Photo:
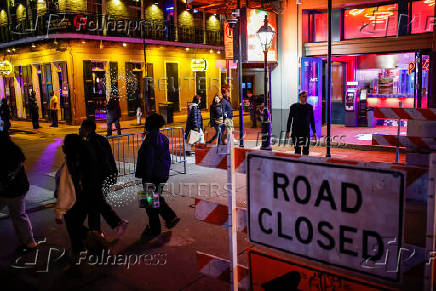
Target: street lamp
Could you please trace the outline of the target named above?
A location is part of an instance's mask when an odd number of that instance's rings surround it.
[[[271,150],[271,121],[269,109],[268,86],[268,66],[267,59],[268,49],[274,37],[275,33],[272,27],[268,25],[268,19],[266,14],[265,16],[264,25],[257,31],[257,35],[262,46],[264,54],[264,105],[262,125],[261,134],[262,132],[262,141],[261,150]]]

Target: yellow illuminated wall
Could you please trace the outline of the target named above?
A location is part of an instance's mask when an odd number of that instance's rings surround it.
[[[132,17],[136,17],[136,10],[130,9],[129,9],[127,4],[128,0],[107,0],[106,4],[107,14],[111,15],[112,16],[124,18]]]
[[[59,0],[59,8],[60,12],[86,12],[87,8],[87,1],[85,0]]]
[[[153,5],[148,6],[145,10],[145,18],[148,20],[163,20],[163,18],[164,18],[162,9],[159,8],[159,6],[153,4]]]
[[[193,15],[189,12],[185,10],[180,13],[178,18],[179,24],[179,25],[184,26],[194,26],[194,20]]]
[[[105,62],[106,71],[109,72],[109,62],[117,62],[119,78],[118,82],[123,120],[127,119],[126,79],[125,66],[127,62],[143,63],[144,58],[142,45],[127,44],[124,48],[121,43],[105,43],[103,49],[99,49],[99,42],[89,42],[82,44],[79,40],[68,44],[64,43],[67,49],[65,52],[60,52],[47,45],[38,45],[36,50],[24,49],[12,56],[11,63],[15,66],[20,66],[52,63],[56,61],[63,61],[67,63],[68,78],[70,88],[73,119],[73,124],[79,124],[86,116],[83,68],[83,61],[88,60]],[[153,63],[154,82],[156,99],[156,109],[160,103],[165,103],[167,99],[165,76],[166,62],[178,62],[179,82],[179,102],[181,111],[174,114],[186,115],[187,105],[195,94],[195,75],[190,66],[192,59],[203,58],[208,61],[208,67],[206,73],[206,85],[207,97],[204,101],[209,106],[213,97],[218,91],[220,87],[220,70],[216,68],[216,60],[222,58],[222,56],[204,49],[186,51],[185,48],[165,46],[147,46],[147,63]],[[21,88],[17,85],[16,89],[17,106],[23,107],[19,111],[19,116],[25,118],[25,113]],[[34,91],[40,92],[36,74],[33,79]],[[109,74],[106,74],[108,92],[110,87]],[[52,68],[52,75],[57,71]]]
[[[38,15],[42,15],[46,13],[47,9],[46,5],[46,1],[44,0],[37,0],[37,13]]]
[[[8,19],[7,12],[5,10],[1,10],[0,13],[0,26],[6,26],[8,23]]]
[[[208,30],[219,31],[220,29],[220,22],[218,17],[214,15],[212,15],[207,19],[206,24],[206,29]]]
[[[20,4],[19,4],[17,8],[16,15],[17,15],[17,19],[18,21],[22,21],[26,19],[26,7],[24,5]]]

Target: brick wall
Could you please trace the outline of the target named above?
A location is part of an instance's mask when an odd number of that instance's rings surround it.
[[[8,19],[7,12],[5,10],[1,10],[0,13],[0,26],[6,26],[8,23]]]
[[[59,9],[61,13],[65,13],[70,12],[74,13],[77,12],[86,12],[87,8],[87,1],[85,0],[59,0]]]
[[[149,5],[145,10],[145,18],[148,20],[163,20],[164,18],[162,9],[159,7],[155,5]]]
[[[42,15],[46,13],[47,9],[46,5],[46,1],[44,0],[37,0],[37,13],[38,15]]]
[[[206,23],[206,28],[207,30],[218,31],[220,30],[220,22],[218,17],[214,15],[212,15],[208,17]]]
[[[129,9],[127,4],[128,0],[107,0],[106,6],[107,10],[107,14],[116,17],[125,18],[136,17],[136,11],[132,9]]]
[[[177,23],[181,26],[194,26],[194,20],[193,15],[189,12],[185,10],[180,13],[178,19],[179,23]]]
[[[18,5],[16,12],[18,22],[19,21],[24,21],[26,18],[26,7],[24,5],[20,4],[21,5]]]

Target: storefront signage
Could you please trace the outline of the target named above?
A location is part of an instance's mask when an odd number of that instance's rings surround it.
[[[208,66],[208,63],[206,59],[193,59],[191,62],[191,68],[193,72],[202,71],[206,71]]]
[[[8,75],[12,72],[13,68],[12,64],[8,61],[7,60],[5,61],[0,61],[0,74],[7,75]]]
[[[249,238],[252,242],[326,264],[334,265],[357,274],[364,274],[391,281],[399,281],[401,272],[396,259],[392,257],[386,259],[388,255],[397,254],[402,246],[405,176],[403,172],[394,170],[387,170],[371,165],[359,167],[330,163],[314,158],[309,159],[285,158],[258,153],[250,153],[248,157],[248,173],[247,178],[248,196]]]
[[[409,75],[415,71],[415,64],[414,62],[410,62],[408,66],[408,73]]]
[[[233,30],[230,26],[228,22],[225,22],[224,27],[224,40],[225,54],[225,58],[228,60],[233,60],[234,56],[233,37]]]
[[[273,29],[276,33],[268,50],[268,61],[277,61],[277,19],[274,13],[261,10],[252,9],[248,9],[247,12],[247,61],[264,61],[264,54],[262,46],[258,37],[257,32],[262,25],[263,27],[264,23],[265,15],[268,15],[268,23]]]
[[[424,59],[422,63],[422,70],[424,71],[428,71],[430,66],[430,59],[428,58],[426,59]],[[410,62],[408,65],[408,73],[409,75],[415,71],[416,67],[416,66],[415,62]]]

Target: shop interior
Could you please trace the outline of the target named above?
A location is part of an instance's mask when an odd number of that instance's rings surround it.
[[[338,56],[332,57],[332,74],[331,119],[333,124],[344,124],[348,126],[365,126],[372,127],[377,125],[388,126],[395,126],[397,121],[389,120],[378,120],[373,117],[373,107],[412,108],[427,108],[429,88],[429,71],[430,63],[429,54],[421,51],[411,52],[383,54],[371,54],[348,56]],[[326,58],[302,58],[301,89],[309,92],[308,102],[314,105],[315,119],[320,118],[324,124],[326,120],[326,109],[327,68]]]

